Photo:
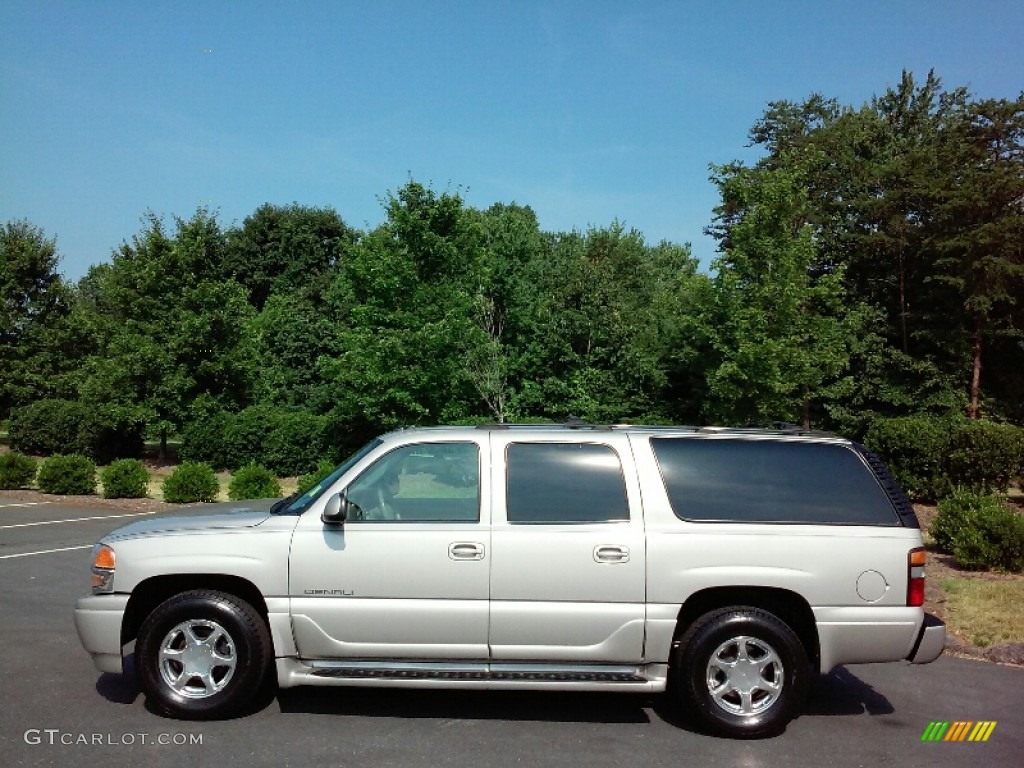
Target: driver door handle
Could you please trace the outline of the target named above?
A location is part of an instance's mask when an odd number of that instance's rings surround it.
[[[593,554],[594,560],[599,563],[625,563],[629,561],[629,549],[627,546],[615,545],[599,545],[594,547]]]
[[[483,560],[486,549],[482,543],[474,542],[454,542],[449,545],[448,552],[449,558],[455,560]]]

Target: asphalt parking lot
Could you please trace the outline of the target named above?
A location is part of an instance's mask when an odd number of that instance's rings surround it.
[[[0,766],[166,765],[383,766],[691,765],[756,767],[787,765],[869,766],[907,764],[1017,766],[1024,751],[1024,669],[944,657],[925,667],[900,664],[850,666],[816,681],[802,715],[778,738],[754,742],[727,741],[703,735],[678,719],[665,698],[609,694],[480,693],[352,689],[295,689],[263,697],[254,713],[236,720],[200,723],[171,721],[150,712],[131,676],[100,675],[80,646],[71,618],[74,600],[88,590],[89,549],[96,538],[116,527],[151,515],[52,503],[28,505],[0,498],[0,633]],[[997,721],[987,743],[921,743],[922,732],[931,721]]]

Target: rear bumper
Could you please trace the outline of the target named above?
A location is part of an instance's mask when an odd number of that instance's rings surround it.
[[[943,650],[945,639],[945,625],[933,616],[924,612],[920,607],[896,606],[872,606],[868,607],[830,607],[814,608],[820,648],[820,673],[827,674],[835,667],[842,664],[892,662],[906,659],[916,663],[928,663],[937,658]]]
[[[113,594],[83,597],[77,601],[74,617],[76,629],[83,647],[90,654],[97,669],[102,672],[119,674],[123,671],[121,649],[121,630],[123,617],[129,596]]]
[[[944,623],[934,615],[926,613],[915,644],[907,658],[911,662],[915,664],[923,664],[932,662],[942,654],[945,644],[946,627]]]

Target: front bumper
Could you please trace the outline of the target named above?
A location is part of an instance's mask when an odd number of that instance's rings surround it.
[[[942,654],[945,644],[946,629],[944,622],[933,615],[926,613],[915,644],[907,658],[914,664],[923,664],[932,662]]]
[[[122,673],[121,634],[122,623],[129,596],[120,594],[85,596],[77,601],[74,615],[75,625],[82,645],[91,656],[98,671],[109,673]]]

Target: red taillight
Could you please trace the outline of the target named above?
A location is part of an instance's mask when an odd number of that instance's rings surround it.
[[[925,571],[926,553],[923,548],[915,548],[908,553],[908,577],[907,606],[914,607],[923,606],[925,594]]]

